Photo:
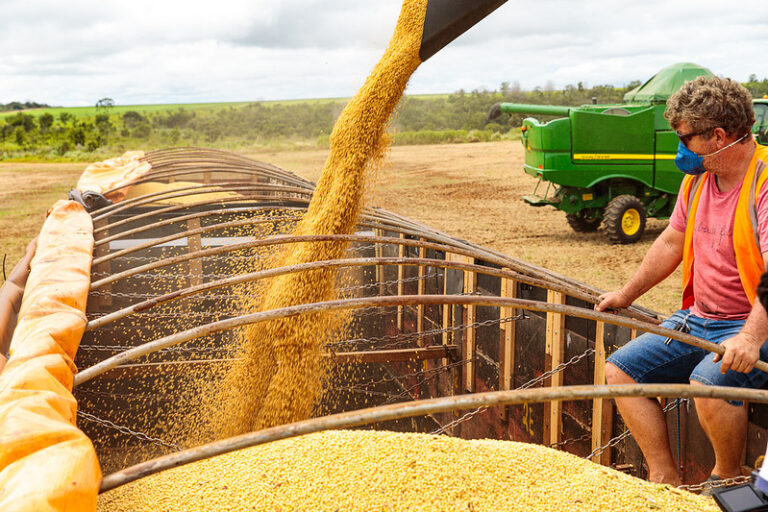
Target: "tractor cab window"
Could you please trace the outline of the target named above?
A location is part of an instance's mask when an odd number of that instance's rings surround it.
[[[756,103],[753,105],[755,114],[756,120],[753,130],[759,144],[768,145],[768,103]]]

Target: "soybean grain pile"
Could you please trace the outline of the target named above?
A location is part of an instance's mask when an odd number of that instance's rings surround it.
[[[507,441],[483,440],[468,441],[444,436],[367,431],[329,431],[275,442],[224,455],[160,473],[101,495],[98,509],[105,512],[149,512],[193,510],[266,511],[396,511],[400,510],[493,511],[525,511],[546,510],[575,511],[719,511],[713,500],[662,485],[652,484],[566,453],[541,446]]]
[[[331,234],[348,234],[353,232],[362,207],[366,175],[380,163],[389,144],[386,129],[392,113],[402,95],[408,80],[420,63],[419,50],[427,0],[405,0],[393,36],[385,53],[358,93],[345,108],[337,121],[330,139],[330,152],[307,213],[294,231],[294,235]],[[329,334],[339,330],[339,315],[310,314],[253,326],[247,330],[241,358],[226,377],[222,386],[223,397],[215,402],[217,410],[227,413],[223,419],[220,414],[212,414],[224,434],[231,435],[308,418],[321,395],[323,370],[321,354]],[[332,269],[283,275],[273,280],[261,294],[254,296],[246,310],[268,310],[334,299],[335,273]],[[287,248],[277,260],[279,266],[341,258],[348,244],[333,242],[297,244]]]

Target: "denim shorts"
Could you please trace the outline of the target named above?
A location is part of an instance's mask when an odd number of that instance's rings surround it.
[[[687,383],[692,380],[707,385],[755,388],[761,388],[768,380],[768,374],[755,368],[747,374],[730,370],[724,376],[720,371],[720,362],[713,362],[714,354],[706,350],[655,334],[645,333],[620,348],[607,359],[638,383]],[[660,325],[663,327],[683,331],[716,344],[720,343],[736,335],[744,324],[745,320],[710,320],[692,315],[689,310],[678,310]],[[764,343],[760,351],[760,359],[768,362],[768,343]],[[736,401],[728,401],[734,405],[741,406],[744,402]]]

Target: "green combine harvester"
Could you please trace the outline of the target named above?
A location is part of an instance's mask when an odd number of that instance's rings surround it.
[[[683,176],[674,163],[679,140],[663,116],[667,99],[687,81],[702,75],[713,76],[708,69],[689,63],[681,63],[663,69],[642,85],[625,94],[623,104],[602,105],[594,104],[577,107],[502,103],[493,106],[488,117],[492,120],[505,112],[559,117],[544,123],[531,116],[523,120],[521,140],[525,148],[524,171],[539,179],[533,194],[523,197],[532,206],[552,206],[565,212],[568,223],[577,232],[594,232],[602,223],[611,241],[624,244],[636,242],[643,235],[647,217],[667,219],[672,212]],[[768,144],[768,99],[754,99],[756,119],[753,131],[761,144]],[[545,184],[543,195],[538,190]]]

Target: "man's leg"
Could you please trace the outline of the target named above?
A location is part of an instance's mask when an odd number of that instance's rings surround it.
[[[739,402],[731,402],[719,399],[700,399],[696,398],[695,402],[700,422],[712,445],[715,455],[715,465],[711,473],[725,479],[741,475],[742,456],[747,434],[748,408]],[[720,371],[720,362],[715,363],[711,354],[707,354],[691,373],[690,378],[691,385],[709,385],[748,388],[761,388],[768,379],[768,375],[756,369],[747,374],[730,370],[724,376]],[[736,335],[742,328],[744,321],[706,321],[706,332],[698,335],[703,338],[718,344]],[[768,346],[761,349],[760,356],[762,360],[768,359]]]
[[[706,352],[701,349],[655,334],[645,333],[620,348],[609,357],[605,367],[606,379],[609,384],[619,384],[684,383],[688,382],[688,376],[699,363]],[[676,485],[680,484],[677,467],[672,457],[664,412],[656,399],[638,397],[638,398],[615,398],[618,409],[645,456],[649,470],[648,477],[650,481],[668,483]],[[677,330],[689,330],[689,310],[682,310],[676,312],[660,326]]]
[[[636,398],[616,398],[615,402],[624,421],[644,454],[649,469],[648,480],[654,482],[680,485],[680,479],[671,453],[665,417],[659,402],[655,399],[640,397]],[[612,363],[608,362],[605,368],[607,384],[633,384],[637,382]]]
[[[741,475],[742,453],[746,442],[748,414],[746,406],[735,406],[722,399],[711,399],[695,398],[696,409],[700,422],[714,449],[716,461],[711,473],[722,478],[729,478]],[[700,386],[705,385],[692,379],[690,384]]]

